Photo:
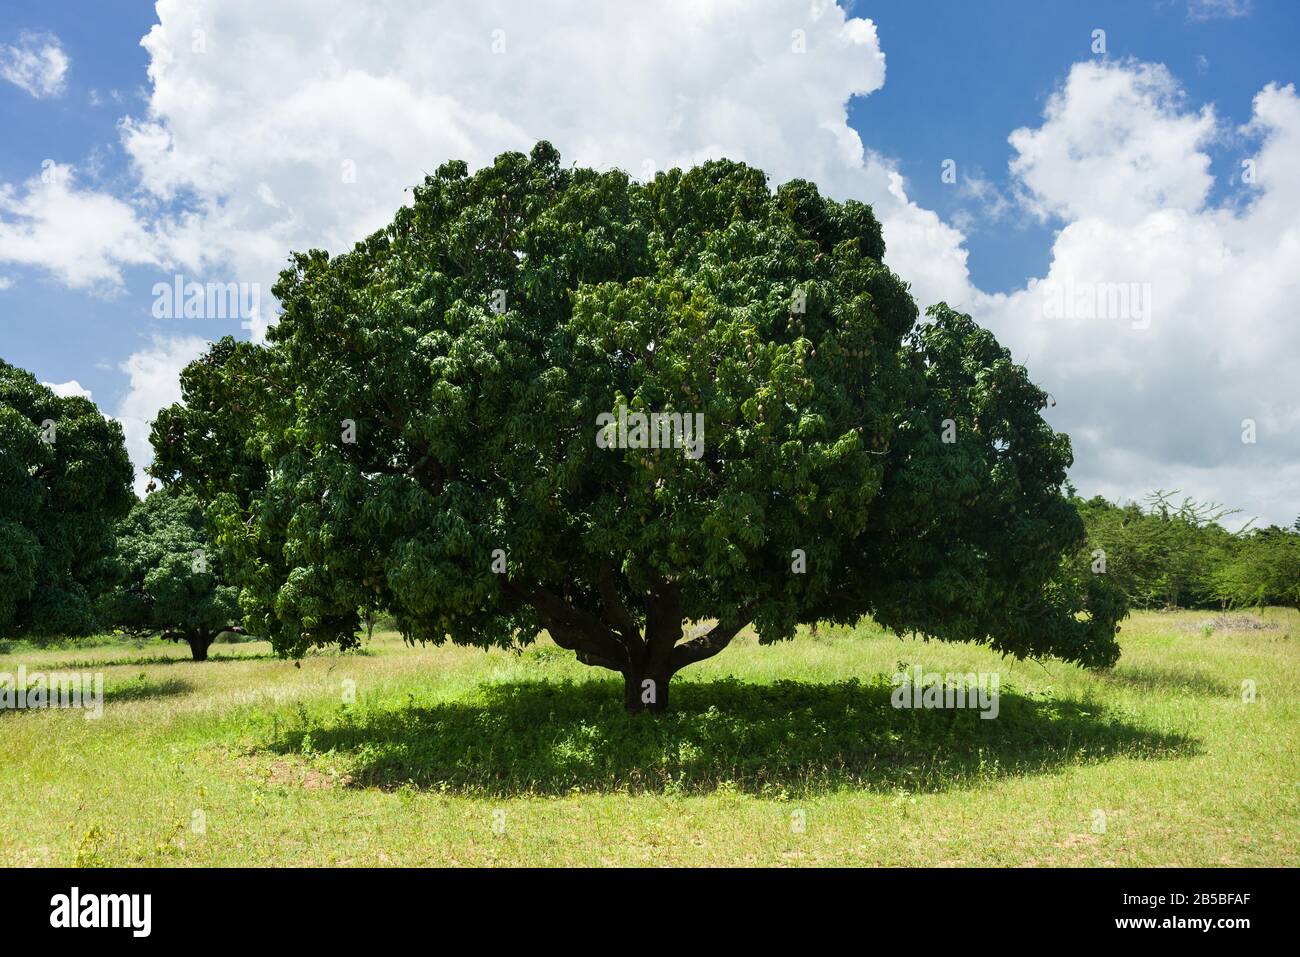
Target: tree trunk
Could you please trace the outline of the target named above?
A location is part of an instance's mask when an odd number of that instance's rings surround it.
[[[593,611],[572,604],[567,594],[557,594],[543,587],[530,587],[506,580],[503,587],[515,603],[531,605],[557,646],[574,651],[579,662],[617,672],[624,676],[624,703],[627,713],[664,712],[668,707],[670,678],[684,667],[717,654],[753,619],[753,605],[743,606],[712,628],[683,643],[683,606],[680,581],[658,580],[645,597],[645,629],[639,629],[618,588],[618,572],[609,563],[598,570],[599,610]]]
[[[671,675],[669,671],[663,670],[656,672],[638,672],[630,671],[624,673],[625,687],[625,696],[624,701],[626,712],[633,714],[647,712],[657,713],[667,710],[669,685]]]
[[[206,629],[202,629],[186,638],[192,653],[193,660],[197,662],[207,660],[208,649],[213,637]]]
[[[640,645],[629,650],[629,666],[623,671],[625,683],[625,708],[629,713],[662,712],[668,708],[669,682],[675,670],[671,662],[673,648],[682,635],[682,619],[680,587],[677,583],[664,583],[647,600],[644,638]]]

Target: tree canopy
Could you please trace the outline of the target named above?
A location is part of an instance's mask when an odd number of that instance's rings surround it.
[[[409,640],[507,646],[529,641],[542,628],[584,662],[622,673],[630,710],[664,708],[671,674],[718,652],[750,624],[764,643],[792,637],[799,622],[851,622],[868,613],[888,627],[943,639],[984,642],[1011,655],[1055,655],[1091,666],[1113,663],[1124,604],[1115,587],[1079,562],[1084,526],[1062,491],[1071,446],[1040,417],[1047,398],[988,331],[941,303],[920,320],[906,284],[884,265],[885,240],[868,205],[828,200],[804,180],[771,190],[762,171],[721,160],[638,184],[621,172],[566,168],[547,142],[527,154],[507,153],[472,176],[464,162],[448,162],[425,179],[391,224],[337,257],[318,250],[294,254],[274,290],[284,310],[265,347],[224,340],[182,374],[183,402],[161,413],[154,427],[155,475],[203,492],[250,629],[288,655],[324,643],[354,644],[360,607],[386,608]],[[660,433],[637,417],[681,415]]]
[[[97,626],[92,603],[103,582],[103,560],[111,547],[113,523],[127,512],[133,499],[130,486],[133,475],[120,424],[104,417],[86,397],[59,397],[29,373],[0,359],[0,636],[47,637],[90,634]]]
[[[137,637],[159,634],[165,639],[188,642],[195,660],[205,660],[210,644],[221,632],[239,625],[237,590],[221,581],[220,563],[205,532],[203,510],[193,493],[164,488],[139,501],[117,527],[112,563],[112,587],[99,599],[100,620]]]

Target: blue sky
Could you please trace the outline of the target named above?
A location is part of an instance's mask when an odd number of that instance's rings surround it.
[[[1154,260],[1133,269],[1172,305],[1151,332],[1125,339],[1099,325],[1044,334],[1023,306],[1035,280],[1095,269],[1099,281],[1120,277],[1103,256],[1118,241],[1135,241],[1171,210],[1222,234],[1184,253],[1259,263],[1261,249],[1290,254],[1283,213],[1294,200],[1282,162],[1272,163],[1273,180],[1245,190],[1238,174],[1243,157],[1290,148],[1287,85],[1299,80],[1300,5],[1280,0],[1133,0],[1085,3],[860,1],[828,11],[802,1],[760,0],[744,13],[693,5],[579,12],[559,2],[434,10],[402,0],[266,8],[253,0],[121,2],[9,0],[0,15],[0,356],[53,383],[79,382],[109,414],[135,421],[133,455],[140,459],[140,425],[174,388],[174,369],[201,339],[250,334],[234,319],[155,320],[152,287],[182,272],[187,280],[270,283],[288,250],[314,244],[335,250],[388,219],[405,186],[451,155],[482,163],[497,151],[550,137],[571,160],[632,170],[724,154],[744,157],[779,177],[810,175],[828,191],[877,203],[895,267],[925,304],[943,296],[985,320],[1062,403],[1058,424],[1074,435],[1079,486],[1119,497],[1175,486],[1281,521],[1300,510],[1286,490],[1300,454],[1300,410],[1284,388],[1258,388],[1300,349],[1284,327],[1261,322],[1287,289],[1287,258],[1258,264],[1259,301],[1244,311],[1241,332],[1221,328],[1226,355],[1205,356],[1222,319]],[[1089,176],[1161,198],[1136,212],[1085,193]],[[71,177],[64,193],[38,185],[47,160]],[[1264,440],[1245,450],[1236,433],[1244,417],[1258,418]],[[1074,176],[1058,167],[1085,153],[1095,126],[1098,156]],[[338,165],[355,157],[363,172],[357,186],[338,186]],[[1034,156],[1008,142],[1015,129],[1033,131]],[[868,159],[844,160],[841,147],[855,133]],[[790,57],[791,30],[807,34],[807,54]],[[498,31],[511,42],[503,57],[484,48]],[[1256,119],[1256,98],[1272,84],[1280,88]],[[944,160],[956,161],[957,183],[940,181]],[[1202,190],[1196,162],[1204,156],[1212,181]],[[52,47],[67,63],[61,70],[41,58]],[[1105,55],[1091,49],[1096,28],[1105,30]],[[1054,95],[1063,103],[1058,123],[1045,114]],[[1115,109],[1092,109],[1102,96],[1116,96]],[[1190,137],[1175,156],[1162,145]],[[139,41],[161,22],[148,50]],[[891,194],[888,173],[904,177]]]
[[[17,0],[0,7],[0,44],[15,44],[23,30],[55,34],[72,60],[61,96],[37,99],[13,83],[0,83],[0,183],[18,184],[39,173],[46,158],[88,169],[97,158],[102,165],[97,181],[110,188],[130,190],[128,165],[118,144],[117,123],[123,114],[145,110],[148,56],[138,43],[153,21],[153,5],[142,1],[107,4],[89,2],[45,3]],[[69,289],[39,268],[0,263],[0,273],[15,284],[0,294],[0,355],[50,381],[79,380],[108,408],[125,391],[125,379],[115,366],[130,354],[132,335],[147,314],[149,276],[131,275],[125,291]],[[92,91],[98,92],[101,103],[91,104]]]

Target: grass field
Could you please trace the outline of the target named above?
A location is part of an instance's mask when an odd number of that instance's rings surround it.
[[[626,716],[620,683],[543,641],[519,655],[457,648],[410,648],[392,634],[377,635],[360,653],[313,655],[296,664],[275,658],[264,643],[214,646],[212,661],[192,664],[185,647],[145,644],[0,654],[0,672],[87,669],[105,672],[105,711],[98,721],[69,709],[0,713],[0,865],[1294,865],[1300,861],[1300,613],[1269,608],[1262,627],[1208,627],[1212,612],[1144,613],[1125,621],[1120,665],[1104,675],[1053,662],[1013,662],[976,648],[893,638],[866,623],[764,648],[745,635],[719,657],[684,671],[672,684],[672,714]],[[997,720],[981,720],[975,711],[894,709],[889,678],[902,663],[940,672],[1000,672],[1001,696]],[[1244,680],[1255,682],[1256,699],[1243,702]]]

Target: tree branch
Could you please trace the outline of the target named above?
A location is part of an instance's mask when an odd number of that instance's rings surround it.
[[[557,645],[579,653],[579,660],[622,672],[629,663],[628,650],[615,632],[597,616],[578,608],[544,588],[528,589],[506,579],[502,587],[520,597],[531,605]]]
[[[753,608],[752,604],[742,608],[736,617],[727,623],[720,622],[706,633],[674,647],[670,659],[670,666],[673,673],[688,665],[711,657],[722,651],[752,620]]]

